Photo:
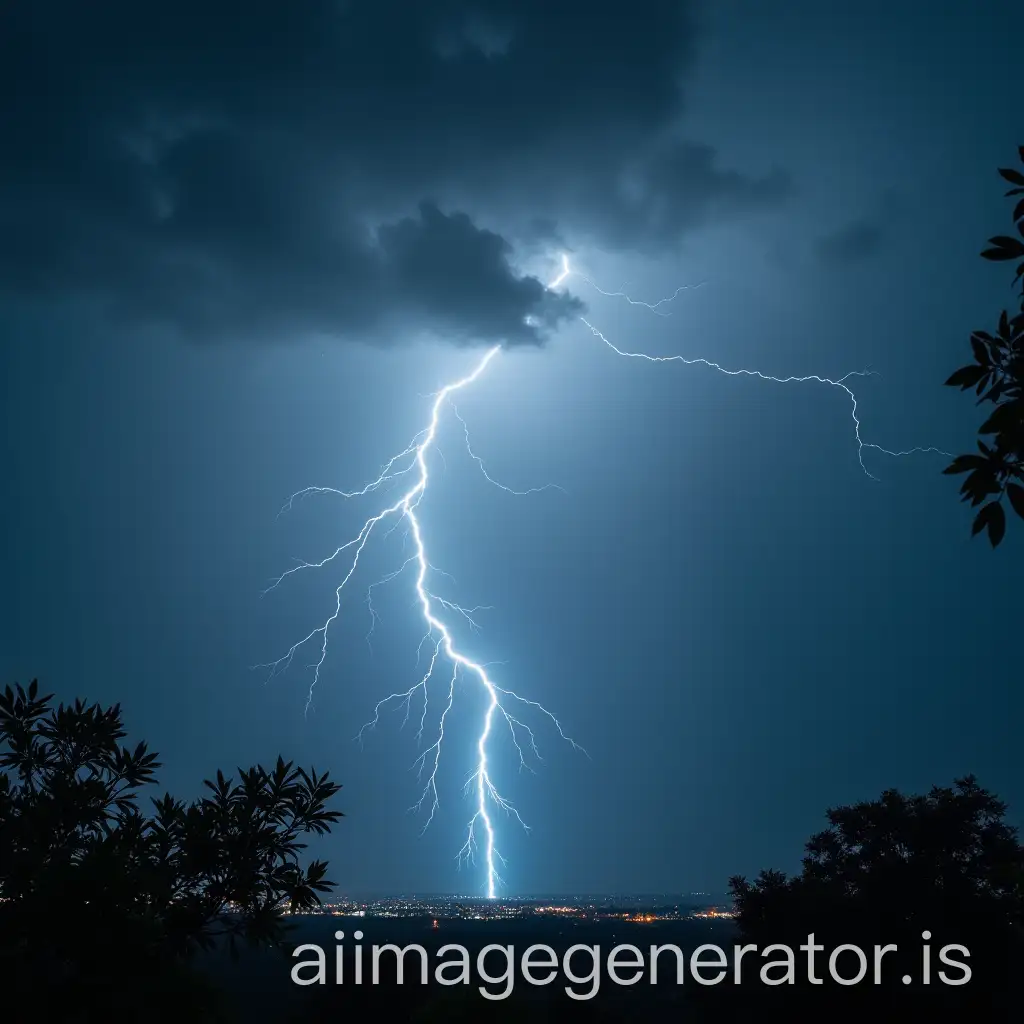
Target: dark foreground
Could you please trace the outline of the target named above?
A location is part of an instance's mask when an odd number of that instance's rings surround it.
[[[302,951],[292,958],[278,950],[243,952],[236,963],[223,951],[206,961],[204,968],[228,996],[227,1002],[241,1021],[337,1020],[343,1014],[378,1011],[398,1020],[520,1020],[527,1014],[531,1021],[561,1020],[567,1016],[624,1019],[641,1006],[659,1020],[678,1010],[694,982],[676,983],[677,960],[673,951],[662,952],[658,960],[658,983],[651,985],[649,965],[645,964],[640,982],[630,987],[617,986],[606,974],[607,954],[618,944],[636,945],[649,962],[650,945],[675,945],[687,956],[701,944],[712,943],[729,951],[736,940],[736,930],[728,921],[633,923],[544,920],[496,922],[442,921],[435,930],[430,920],[309,917],[297,919],[291,941],[297,945],[314,944],[325,950],[326,981],[299,987],[290,976],[295,963],[315,963],[316,951]],[[523,976],[519,965],[524,952],[535,943],[551,947],[560,962],[554,980],[546,986],[531,985]],[[394,952],[382,955],[378,983],[372,983],[371,946],[391,943],[402,948],[417,943],[427,952],[428,982],[422,985],[419,953],[406,954],[403,984],[397,984]],[[490,943],[512,948],[513,978],[488,984],[477,972],[477,955]],[[434,977],[438,963],[458,955],[449,951],[439,958],[436,952],[449,943],[465,947],[470,957],[469,984],[443,985]],[[599,947],[600,971],[595,992],[592,955],[585,952],[574,954],[569,967],[581,982],[573,985],[560,966],[567,949],[576,944]],[[496,979],[507,973],[505,954],[492,952],[484,963],[487,974]],[[355,982],[355,945],[362,945],[363,983]],[[336,963],[339,946],[343,951],[343,978],[337,982]],[[512,988],[507,996],[490,1000],[479,992],[481,986],[497,996]],[[302,967],[300,977],[315,978],[316,966]],[[567,986],[587,998],[574,999],[565,992]],[[344,931],[345,939],[336,940],[335,932]],[[356,931],[363,932],[361,943],[353,937]],[[447,977],[455,977],[458,972],[453,966]],[[546,973],[538,966],[535,977]]]
[[[545,921],[474,922],[444,920],[435,931],[430,920],[309,917],[297,919],[292,942],[322,947],[326,966],[323,981],[301,987],[291,980],[292,966],[301,962],[300,978],[317,978],[316,950],[301,950],[296,957],[276,950],[243,953],[235,963],[222,951],[206,960],[204,968],[225,996],[226,1020],[312,1023],[376,1013],[390,1021],[528,1021],[532,1024],[567,1020],[610,1021],[748,1021],[769,1013],[793,1020],[871,1021],[996,1019],[1003,999],[989,1005],[979,987],[950,988],[939,984],[875,987],[866,983],[846,988],[766,987],[757,980],[762,961],[755,958],[737,986],[732,965],[721,984],[704,987],[688,972],[692,952],[705,943],[722,948],[730,959],[739,934],[730,921],[696,921],[645,923]],[[644,959],[639,980],[630,986],[615,984],[606,968],[609,952],[620,943],[638,947]],[[550,946],[558,960],[557,973],[548,986],[532,985],[520,970],[523,953],[534,944]],[[377,984],[372,982],[372,945],[423,946],[429,977],[423,985],[419,953],[406,954],[403,984],[397,984],[394,951],[383,955]],[[469,984],[442,985],[434,975],[439,963],[456,954],[436,952],[451,943],[469,951]],[[500,977],[507,971],[505,954],[492,952],[484,963],[492,983],[478,974],[477,956],[489,943],[512,948],[512,984]],[[675,951],[659,954],[656,984],[651,981],[650,953],[653,945],[679,947],[687,964],[682,984],[677,981]],[[566,977],[563,957],[573,945],[599,946],[597,986],[591,977],[594,960],[588,951],[574,953],[569,963],[575,979]],[[362,945],[363,982],[355,983],[356,945]],[[342,949],[343,976],[339,984],[336,971],[338,947]],[[508,994],[492,1000],[480,992],[481,985],[491,994]],[[620,975],[631,975],[623,955]],[[587,998],[571,998],[566,987]]]

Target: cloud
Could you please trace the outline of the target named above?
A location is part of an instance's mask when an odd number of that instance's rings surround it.
[[[421,0],[309,0],[303,4],[177,2],[85,4],[58,0],[15,6],[0,40],[0,88],[15,98],[0,115],[6,159],[0,167],[0,289],[51,304],[79,296],[100,303],[111,323],[165,325],[198,340],[233,337],[279,340],[317,333],[380,342],[412,327],[458,342],[538,343],[580,304],[516,269],[516,246],[559,237],[654,252],[676,244],[686,230],[776,204],[789,195],[789,180],[779,172],[760,177],[721,167],[713,149],[680,136],[681,84],[696,52],[691,4],[680,0],[635,0],[626,19],[617,7],[572,0]]]
[[[413,322],[425,321],[441,325],[445,335],[457,341],[472,341],[475,337],[500,338],[512,343],[529,342],[571,315],[578,315],[584,309],[579,300],[565,293],[552,293],[534,277],[515,276],[510,268],[511,245],[496,233],[476,228],[465,214],[445,215],[433,204],[423,204],[417,217],[382,226],[378,236],[384,286],[381,290],[413,315]]]

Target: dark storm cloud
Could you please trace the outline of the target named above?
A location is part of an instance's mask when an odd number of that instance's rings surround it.
[[[462,341],[535,342],[580,307],[517,270],[512,243],[574,237],[641,249],[665,247],[694,225],[776,203],[788,194],[788,180],[778,172],[759,179],[720,166],[713,150],[677,135],[681,81],[693,58],[694,38],[686,2],[637,0],[626,18],[618,7],[567,0],[493,0],[468,6],[455,0],[268,3],[63,3],[18,4],[0,35],[0,85],[6,98],[0,121],[6,157],[0,170],[0,288],[52,302],[68,295],[92,298],[123,323],[165,323],[196,337],[344,334],[378,341],[414,324]]]

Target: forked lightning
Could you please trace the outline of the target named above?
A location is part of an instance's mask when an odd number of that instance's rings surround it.
[[[426,726],[431,685],[440,661],[447,663],[446,688],[434,742],[421,753],[414,766],[425,786],[414,808],[426,812],[425,830],[439,807],[438,774],[448,715],[453,706],[460,675],[477,683],[485,696],[485,706],[476,743],[476,761],[465,790],[473,798],[474,810],[457,860],[475,862],[478,851],[483,853],[485,893],[493,899],[502,883],[497,866],[505,863],[496,845],[494,812],[503,812],[529,828],[495,783],[487,747],[497,721],[507,728],[522,766],[528,766],[527,754],[539,758],[533,728],[510,710],[547,722],[566,742],[583,751],[566,733],[556,716],[541,705],[495,683],[484,665],[469,658],[457,645],[452,630],[453,617],[462,618],[475,629],[474,611],[433,594],[428,583],[435,570],[430,562],[418,509],[430,483],[430,456],[439,454],[435,442],[442,415],[448,409],[463,427],[466,450],[489,482],[511,494],[528,494],[557,486],[551,484],[518,492],[494,480],[471,445],[468,428],[454,404],[453,396],[476,382],[499,355],[502,346],[493,346],[483,355],[470,373],[434,394],[428,425],[402,452],[387,461],[378,477],[358,491],[347,492],[327,487],[309,487],[291,497],[281,512],[289,510],[299,498],[312,494],[329,494],[346,498],[366,497],[399,480],[408,478],[412,484],[398,499],[365,520],[359,532],[320,562],[303,562],[285,572],[268,587],[271,591],[299,570],[324,568],[345,554],[349,562],[335,591],[335,605],[324,622],[296,643],[279,660],[263,666],[272,676],[287,669],[300,648],[315,641],[320,645],[306,704],[307,713],[327,657],[329,631],[341,613],[342,595],[359,566],[360,558],[372,535],[385,521],[406,522],[413,542],[413,554],[398,569],[371,585],[367,599],[372,609],[372,588],[395,579],[411,567],[415,575],[414,588],[425,631],[421,644],[431,650],[428,666],[421,678],[407,690],[393,693],[377,704],[372,719],[360,730],[359,739],[378,722],[382,709],[393,702],[404,706],[407,720],[414,697],[422,701],[417,740],[421,742]],[[816,383],[842,390],[849,399],[858,460],[863,471],[874,479],[864,462],[865,449],[897,457],[922,452],[949,454],[932,447],[894,451],[863,441],[856,397],[847,381],[869,371],[855,371],[835,380],[816,375],[775,377],[750,369],[728,369],[707,359],[652,355],[619,349],[597,328],[581,317],[586,327],[618,356],[658,363],[676,362],[703,366],[730,376],[743,375],[777,383]],[[548,288],[557,289],[574,273],[604,296],[616,297],[666,317],[668,306],[685,288],[655,303],[641,302],[622,292],[606,292],[572,269],[566,256],[561,256],[560,271]]]

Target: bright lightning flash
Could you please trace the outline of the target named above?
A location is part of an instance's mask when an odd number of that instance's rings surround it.
[[[497,790],[487,750],[496,719],[505,722],[523,768],[529,767],[523,745],[539,760],[533,729],[509,712],[509,707],[522,708],[549,719],[560,736],[578,750],[583,750],[566,734],[557,718],[541,705],[499,685],[490,677],[486,666],[469,658],[456,644],[445,613],[462,617],[475,630],[474,611],[433,594],[427,585],[431,572],[437,572],[429,561],[421,523],[416,511],[430,484],[428,456],[439,453],[435,443],[441,417],[446,405],[463,426],[466,451],[490,483],[512,494],[531,494],[557,485],[515,491],[493,479],[470,444],[468,427],[454,406],[453,396],[476,382],[500,352],[500,345],[489,349],[470,374],[445,386],[435,395],[427,427],[404,450],[387,462],[376,479],[358,491],[348,492],[326,487],[309,487],[291,496],[282,513],[309,494],[330,494],[346,498],[365,497],[402,478],[412,478],[411,486],[395,501],[365,520],[358,534],[320,562],[302,562],[278,577],[264,593],[276,588],[287,576],[304,569],[322,568],[348,551],[350,563],[335,591],[335,605],[327,619],[274,662],[260,667],[269,669],[271,677],[289,667],[300,648],[317,639],[320,651],[315,663],[306,706],[307,713],[328,653],[328,632],[341,613],[342,594],[358,568],[361,556],[374,531],[387,520],[395,520],[388,533],[403,521],[408,524],[415,552],[396,570],[370,586],[366,601],[373,617],[372,590],[394,579],[412,565],[415,570],[415,593],[426,631],[419,645],[433,648],[425,674],[410,689],[391,694],[377,704],[372,720],[361,728],[358,738],[377,725],[382,710],[393,701],[404,707],[407,722],[414,696],[423,701],[416,741],[422,742],[428,710],[428,688],[441,658],[452,668],[434,742],[413,763],[425,787],[413,809],[427,812],[425,831],[439,806],[437,780],[447,717],[452,708],[460,672],[477,681],[487,701],[476,744],[476,763],[465,790],[473,796],[475,809],[456,860],[473,862],[482,847],[487,895],[493,899],[502,883],[497,866],[505,863],[496,846],[493,811],[501,811],[528,828],[513,805]],[[850,401],[858,461],[865,474],[875,479],[863,462],[867,448],[893,457],[925,452],[947,453],[932,447],[894,451],[862,440],[856,395],[847,383],[853,377],[870,375],[871,371],[855,371],[835,380],[816,375],[776,377],[751,369],[728,369],[710,360],[676,355],[658,356],[619,349],[597,328],[581,317],[586,327],[618,356],[658,363],[677,362],[687,365],[701,365],[730,376],[750,376],[777,383],[818,383],[842,390]],[[553,290],[575,275],[604,296],[619,298],[663,316],[671,315],[665,308],[688,287],[652,304],[633,299],[623,291],[607,292],[570,266],[568,256],[561,256],[561,271],[547,287]]]
[[[328,652],[328,630],[340,614],[343,591],[358,567],[360,558],[374,530],[388,518],[408,522],[415,552],[400,569],[378,582],[389,582],[411,564],[415,567],[415,590],[426,631],[420,646],[434,645],[428,667],[422,678],[408,690],[392,694],[377,704],[373,719],[360,730],[359,738],[377,724],[381,710],[391,702],[402,702],[408,719],[412,698],[419,693],[423,706],[417,740],[423,739],[428,703],[428,687],[439,659],[444,656],[452,668],[445,706],[439,721],[436,740],[415,762],[421,780],[427,774],[424,789],[414,809],[421,810],[429,803],[426,830],[439,806],[437,782],[446,718],[453,705],[460,670],[474,678],[484,690],[487,704],[476,746],[478,760],[465,790],[475,793],[475,812],[468,823],[466,839],[457,860],[473,862],[482,845],[488,897],[494,898],[501,881],[496,865],[504,862],[496,846],[492,809],[503,811],[528,828],[513,805],[495,787],[488,757],[488,744],[497,714],[506,723],[522,767],[529,767],[520,738],[524,739],[534,757],[540,759],[532,729],[508,710],[508,703],[528,708],[547,717],[564,740],[582,750],[563,730],[557,718],[544,707],[494,683],[484,666],[465,655],[456,645],[449,625],[440,617],[444,611],[461,615],[475,628],[472,611],[431,593],[426,582],[431,569],[417,508],[431,481],[427,458],[433,449],[443,408],[448,404],[465,429],[466,449],[489,482],[512,494],[532,493],[546,488],[515,491],[492,479],[470,445],[468,428],[451,401],[452,395],[474,383],[498,354],[501,346],[492,347],[471,373],[435,394],[428,426],[411,444],[386,464],[377,478],[359,491],[346,492],[324,487],[309,488],[294,495],[282,511],[289,509],[297,499],[311,493],[331,493],[346,498],[365,496],[402,477],[412,474],[413,484],[399,499],[366,520],[357,535],[318,563],[301,563],[275,579],[268,591],[300,569],[323,567],[348,550],[351,554],[350,566],[335,591],[335,607],[324,623],[290,648],[280,660],[265,666],[273,675],[288,668],[299,648],[318,637],[321,644],[306,705],[308,712]]]

